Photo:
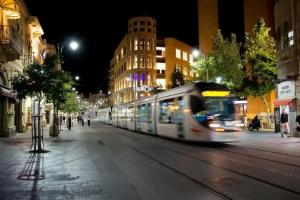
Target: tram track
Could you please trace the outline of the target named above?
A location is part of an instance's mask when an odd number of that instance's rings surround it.
[[[170,166],[164,163],[147,153],[133,146],[126,143],[122,143],[122,144],[136,152],[151,160],[163,167],[168,169],[193,182],[197,184],[207,191],[225,200],[233,200],[235,199],[229,196],[230,195],[225,194],[202,182]],[[116,133],[123,136],[123,137],[127,137],[131,139],[133,139],[128,136],[126,136],[118,131]],[[118,137],[112,136],[115,138],[117,138]],[[136,138],[135,140],[137,140]]]
[[[184,156],[194,160],[214,166],[230,172],[241,176],[249,178],[253,180],[258,181],[265,184],[284,190],[300,196],[300,192],[289,188],[285,187],[257,177],[249,175],[245,173],[234,170],[224,166],[224,165],[219,164],[192,156],[180,151],[169,148],[153,142],[149,142],[156,145],[157,145],[162,149],[164,149],[170,152],[176,153],[176,154]],[[157,159],[141,150],[138,149],[129,145],[127,146],[137,151],[138,151],[144,155],[147,156],[153,160],[160,163],[162,165],[169,168],[178,173],[188,177],[187,175],[164,163],[163,163]],[[131,137],[125,134],[118,131],[117,130],[117,134],[130,139],[138,140],[138,138]],[[194,179],[195,178],[190,177],[193,181]],[[263,160],[263,158],[257,158]],[[271,162],[275,162],[277,161],[273,161]],[[204,183],[199,182],[202,184]],[[198,181],[198,180],[194,180],[196,181]]]
[[[252,158],[259,159],[267,161],[270,161],[276,163],[295,167],[300,168],[300,165],[287,162],[279,161],[274,159],[270,159],[265,157],[263,157],[252,155],[248,153],[245,153],[234,151],[229,150],[229,149],[220,148],[216,150],[221,151],[222,151],[231,153],[244,156]],[[261,150],[264,152],[265,152],[281,155],[286,156],[290,156],[289,154],[278,153],[270,151],[265,151]],[[240,148],[239,146],[239,149],[250,149],[248,148]],[[297,157],[299,156],[291,156],[292,157],[294,158]],[[255,150],[257,149],[253,149],[251,150]],[[258,149],[257,151],[259,151]]]

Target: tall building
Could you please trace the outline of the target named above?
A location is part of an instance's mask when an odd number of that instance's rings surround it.
[[[197,76],[190,68],[194,61],[192,53],[194,49],[189,45],[174,38],[166,38],[162,40],[157,40],[156,45],[156,69],[157,73],[156,81],[157,85],[161,86],[163,89],[170,88],[172,84],[171,79],[171,75],[175,68],[179,68],[182,70],[185,80],[192,80]]]
[[[231,33],[237,34],[237,40],[243,43],[245,32],[251,32],[257,21],[262,17],[265,21],[267,26],[271,28],[271,33],[274,37],[274,0],[202,0],[198,0],[198,18],[199,40],[199,49],[206,55],[210,53],[212,49],[212,39],[219,28],[221,30],[223,35],[228,38]],[[237,110],[241,110],[240,114],[245,116],[249,119],[253,118],[255,115],[259,114],[262,121],[263,127],[268,122],[270,117],[272,118],[272,122],[274,122],[273,115],[267,116],[268,110],[263,100],[260,98],[248,96],[246,105],[244,102]],[[274,90],[267,95],[267,101],[270,106],[270,111],[273,112],[273,101],[275,98],[275,92]],[[270,126],[273,127],[274,123]]]
[[[128,32],[124,37],[114,52],[114,56],[110,63],[110,90],[112,93],[113,104],[116,105],[128,102],[150,95],[150,91],[155,87],[159,86],[166,89],[171,83],[170,77],[172,72],[175,67],[181,68],[186,78],[190,79],[191,76],[189,66],[190,66],[192,47],[180,41],[173,38],[166,38],[161,40],[157,40],[156,20],[150,17],[135,17],[128,20]]]
[[[42,42],[41,35],[43,35],[43,31],[36,16],[32,16],[31,17],[23,0],[8,0],[0,2],[0,49],[0,137],[6,137],[12,135],[16,132],[24,132],[27,123],[30,123],[31,117],[30,109],[31,105],[30,100],[18,100],[12,89],[12,83],[13,77],[19,74],[22,74],[26,66],[35,61],[41,61],[40,55],[42,47]]]
[[[300,64],[299,60],[300,56],[300,11],[300,2],[297,0],[276,0],[274,9],[275,19],[276,36],[277,40],[278,58],[278,76],[279,82],[277,86],[277,99],[275,103],[279,110],[285,109],[289,114],[291,127],[290,125],[292,135],[296,136],[298,134],[294,131],[296,114],[300,114],[300,89],[299,70]]]
[[[198,0],[198,19],[199,41],[199,48],[204,54],[208,54],[211,50],[212,46],[212,42],[211,40],[214,36],[218,29],[221,29],[225,37],[230,36],[230,33],[235,33],[240,41],[242,41],[244,36],[244,32],[251,32],[254,26],[258,19],[263,18],[266,22],[267,25],[273,29],[274,25],[273,0],[230,0],[230,4],[228,0]]]

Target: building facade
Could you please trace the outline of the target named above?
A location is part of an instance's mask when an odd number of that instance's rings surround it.
[[[42,43],[41,36],[43,32],[37,18],[30,15],[23,0],[8,0],[0,2],[1,9],[0,14],[1,21],[0,28],[0,137],[7,137],[12,135],[16,132],[24,132],[26,129],[26,124],[30,123],[31,117],[30,109],[28,109],[31,101],[30,99],[22,100],[18,100],[12,89],[12,83],[13,77],[19,74],[23,74],[25,67],[36,60],[39,60],[39,54],[42,47]]]
[[[111,61],[109,74],[110,78],[109,88],[113,101],[113,105],[117,105],[129,102],[148,96],[153,88],[158,87],[165,89],[171,85],[171,74],[175,67],[181,68],[186,79],[190,79],[190,77],[194,75],[190,73],[190,61],[192,61],[192,47],[180,41],[173,38],[166,38],[162,40],[157,40],[156,20],[149,17],[135,17],[128,20],[128,33],[123,38],[114,53],[114,57]]]
[[[274,9],[275,19],[276,36],[277,40],[278,58],[278,76],[279,82],[277,86],[277,99],[275,103],[278,108],[280,112],[284,109],[289,113],[290,127],[291,135],[296,136],[300,136],[295,130],[295,123],[296,115],[300,115],[300,82],[299,78],[300,56],[300,11],[300,2],[296,0],[276,0]]]
[[[172,83],[171,76],[175,68],[180,68],[184,76],[185,80],[194,80],[196,77],[196,75],[191,68],[191,66],[194,62],[194,59],[192,53],[194,49],[189,45],[185,43],[174,38],[166,38],[162,40],[157,40],[156,45],[156,76],[156,81],[157,85],[162,87],[163,89],[167,89],[171,87]]]

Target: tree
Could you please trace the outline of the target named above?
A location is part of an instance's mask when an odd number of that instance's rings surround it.
[[[243,95],[249,95],[262,98],[267,108],[267,112],[270,113],[270,106],[266,99],[266,94],[272,91],[275,87],[274,81],[277,79],[277,59],[276,44],[274,38],[270,36],[270,28],[266,27],[266,25],[263,19],[260,19],[256,24],[253,29],[251,34],[246,33],[245,44],[245,60],[247,72],[247,76],[245,80],[243,85],[240,90]]]
[[[59,70],[54,70],[54,68],[51,68],[49,75],[49,80],[51,80],[50,83],[48,92],[45,94],[47,98],[47,101],[53,103],[54,111],[53,120],[53,124],[50,128],[50,135],[56,137],[54,136],[58,136],[59,132],[59,126],[58,111],[61,107],[62,103],[63,104],[67,101],[68,95],[72,90],[72,85],[75,83],[73,83],[71,75],[63,71]]]
[[[197,60],[195,64],[191,66],[191,69],[195,72],[196,72],[198,76],[197,76],[199,80],[204,81],[209,81],[209,77],[216,77],[216,65],[212,56],[207,56],[201,55]]]
[[[231,34],[230,40],[224,38],[220,30],[219,29],[212,41],[213,43],[212,52],[207,56],[201,55],[194,66],[191,68],[197,73],[200,80],[213,81],[218,77],[222,77],[223,82],[232,90],[234,90],[239,87],[242,83],[244,75],[242,59],[240,53],[241,44],[238,43],[235,34]]]
[[[50,81],[48,77],[50,72],[48,68],[46,68],[41,65],[37,63],[34,63],[29,66],[25,71],[24,75],[19,74],[18,76],[14,77],[14,78],[12,82],[13,88],[17,93],[19,98],[22,99],[26,97],[27,96],[29,96],[36,99],[37,105],[37,136],[35,131],[34,135],[34,142],[33,146],[34,148],[34,152],[44,152],[42,148],[41,122],[41,102],[44,98],[46,93],[48,93],[49,89]],[[32,113],[36,113],[35,111]],[[37,144],[37,148],[36,150],[36,146]]]
[[[77,96],[76,93],[72,92],[68,92],[67,94],[66,101],[62,104],[60,105],[59,109],[64,112],[69,114],[71,113],[78,112],[80,111],[80,107],[79,104],[76,99]]]
[[[242,85],[244,77],[243,65],[242,60],[240,53],[241,44],[237,42],[236,34],[231,34],[230,40],[224,39],[222,35],[220,29],[218,31],[213,39],[213,45],[212,52],[209,56],[210,61],[210,68],[212,68],[213,75],[212,79],[215,80],[217,76],[221,76],[224,82],[230,89],[234,90]]]
[[[171,75],[171,79],[172,83],[171,88],[173,88],[181,86],[185,84],[184,77],[184,76],[181,69],[177,67],[175,67]]]

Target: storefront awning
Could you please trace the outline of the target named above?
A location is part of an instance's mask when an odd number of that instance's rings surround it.
[[[273,105],[275,106],[286,105],[291,105],[293,103],[294,99],[277,99],[273,101]]]

